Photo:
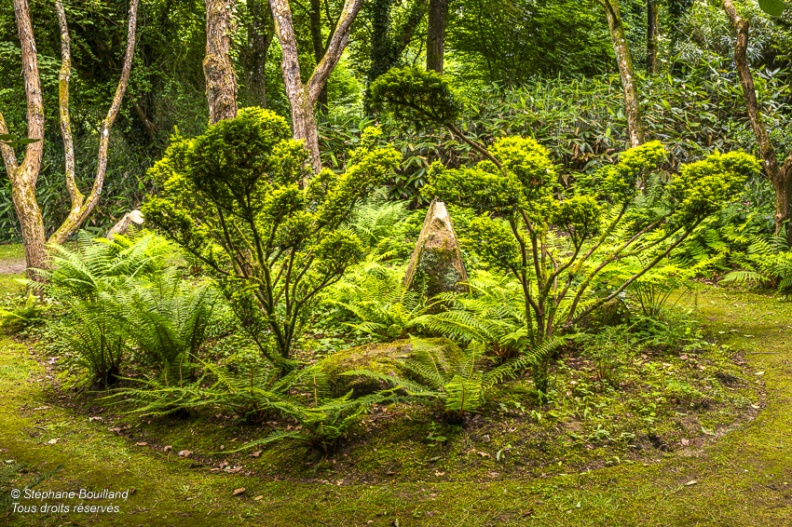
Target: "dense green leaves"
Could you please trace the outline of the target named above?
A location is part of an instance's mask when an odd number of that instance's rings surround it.
[[[164,158],[151,169],[150,176],[162,186],[162,192],[144,205],[145,216],[168,237],[180,245],[217,280],[244,327],[255,341],[264,355],[284,369],[292,369],[291,350],[309,310],[322,290],[339,279],[347,267],[362,256],[361,240],[344,224],[354,205],[384,180],[398,163],[398,154],[391,148],[377,146],[380,134],[375,128],[364,133],[360,147],[351,152],[346,172],[339,175],[327,169],[306,182],[309,172],[307,151],[292,139],[286,121],[269,110],[248,108],[240,111],[237,118],[213,125],[203,135],[191,140],[175,137]]]

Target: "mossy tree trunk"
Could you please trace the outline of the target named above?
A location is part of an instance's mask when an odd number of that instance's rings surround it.
[[[647,73],[655,75],[658,71],[658,43],[659,21],[659,9],[658,0],[647,0],[647,56],[646,61]]]
[[[206,51],[203,66],[206,83],[206,91],[209,107],[210,123],[215,123],[222,120],[235,118],[237,110],[237,88],[236,75],[230,53],[234,27],[233,16],[236,0],[206,0]]]
[[[294,29],[292,13],[288,0],[270,0],[276,33],[282,49],[282,58],[281,67],[287,95],[291,106],[293,133],[295,139],[303,140],[311,155],[314,171],[318,173],[322,169],[314,108],[326,86],[327,80],[337,64],[347,44],[352,24],[362,6],[363,0],[346,0],[326,49],[307,82],[302,81],[296,35]]]
[[[274,36],[274,27],[271,12],[265,0],[248,0],[248,8],[251,20],[248,29],[248,40],[245,58],[247,63],[248,77],[248,90],[249,98],[252,104],[263,108],[267,108],[266,65],[267,59]]]
[[[100,128],[100,140],[96,173],[93,186],[87,198],[80,191],[76,183],[74,150],[69,112],[69,87],[71,64],[69,33],[62,0],[56,0],[55,4],[61,35],[61,64],[59,76],[59,108],[65,155],[65,178],[71,201],[71,207],[66,219],[47,241],[42,214],[35,195],[36,187],[41,168],[44,141],[44,116],[42,90],[36,51],[36,44],[27,0],[14,0],[14,8],[19,37],[27,106],[27,125],[28,139],[34,141],[26,144],[24,160],[19,164],[13,147],[0,142],[0,151],[12,188],[12,198],[21,229],[26,254],[27,274],[32,279],[40,279],[33,269],[46,269],[49,265],[45,243],[62,243],[79,228],[93,210],[101,194],[107,167],[110,131],[120,109],[121,102],[127,87],[134,51],[138,4],[140,0],[131,0],[128,19],[128,36],[122,72],[110,109]],[[8,134],[8,127],[0,112],[0,134]]]
[[[621,16],[618,0],[599,0],[604,7],[619,69],[624,95],[625,113],[627,120],[629,137],[631,148],[644,143],[644,138],[639,101],[635,79],[635,73],[632,58],[627,39],[623,20]]]
[[[776,151],[764,124],[756,94],[755,87],[747,55],[750,25],[747,19],[740,17],[732,0],[723,0],[723,5],[727,15],[735,29],[737,36],[735,44],[735,64],[743,91],[744,101],[759,149],[759,153],[763,161],[764,172],[771,182],[774,188],[776,199],[776,209],[775,220],[776,234],[784,234],[788,243],[792,243],[792,227],[789,220],[792,215],[792,150],[788,155],[783,164],[779,163]]]

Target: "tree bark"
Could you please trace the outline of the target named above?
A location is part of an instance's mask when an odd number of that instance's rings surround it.
[[[15,16],[19,34],[27,107],[28,138],[37,140],[28,144],[23,162],[19,165],[14,150],[8,145],[0,143],[0,150],[12,187],[12,198],[21,229],[26,256],[27,274],[29,278],[36,280],[41,278],[33,269],[48,269],[49,259],[45,246],[47,242],[43,219],[35,194],[43,154],[44,120],[42,96],[35,41],[27,0],[14,0]],[[65,221],[48,241],[60,244],[81,225],[94,208],[101,193],[106,172],[110,130],[117,115],[128,83],[134,50],[138,0],[131,0],[129,10],[128,37],[122,74],[110,110],[101,125],[97,172],[90,195],[86,201],[76,184],[74,152],[69,113],[69,84],[71,67],[70,42],[62,0],[55,1],[61,35],[62,60],[59,76],[59,107],[66,162],[66,182],[71,200],[71,209]],[[0,114],[0,134],[8,134],[8,129],[2,114]]]
[[[237,86],[236,75],[230,53],[231,47],[231,39],[233,31],[233,11],[237,0],[206,0],[206,54],[203,62],[203,66],[206,83],[206,92],[209,105],[210,123],[214,124],[220,120],[231,119],[236,116],[237,108]]]
[[[296,36],[294,30],[292,15],[288,0],[270,0],[276,32],[282,49],[282,60],[281,67],[287,94],[291,106],[293,133],[295,139],[304,141],[305,146],[310,152],[314,171],[318,173],[321,169],[318,135],[314,113],[314,107],[330,75],[337,64],[347,44],[352,23],[360,10],[363,0],[346,0],[332,36],[329,41],[324,54],[306,83],[302,83]]]
[[[764,124],[756,95],[755,87],[747,55],[747,49],[749,40],[750,24],[748,20],[740,17],[732,0],[723,0],[724,9],[736,31],[735,54],[735,64],[743,91],[745,105],[750,120],[763,162],[764,171],[774,187],[776,198],[776,207],[775,222],[777,235],[783,231],[788,243],[792,243],[792,226],[789,222],[792,211],[792,152],[790,152],[783,165],[779,165],[777,154]]]
[[[614,49],[618,64],[623,88],[625,104],[625,112],[627,120],[630,145],[634,147],[644,143],[644,138],[640,108],[635,79],[633,63],[627,40],[623,21],[621,17],[617,0],[600,0],[605,10]]]
[[[4,164],[12,186],[12,201],[20,224],[25,250],[28,278],[35,280],[39,278],[34,268],[43,269],[47,267],[48,257],[45,249],[46,237],[40,209],[36,200],[35,190],[42,162],[44,143],[44,115],[42,91],[38,66],[36,44],[27,0],[14,0],[14,10],[19,39],[27,108],[27,137],[36,141],[26,145],[23,161],[19,165],[12,146],[0,143]],[[0,134],[8,134],[8,129],[1,113],[0,116]]]
[[[325,53],[325,45],[322,33],[322,25],[321,0],[311,0],[310,22],[310,26],[314,56],[317,64],[320,62]],[[325,85],[319,95],[316,105],[317,112],[321,115],[327,115],[329,108],[328,99],[327,86]]]
[[[657,3],[658,0],[647,0],[647,72],[650,74],[657,74],[658,42],[659,20],[659,6]]]
[[[444,64],[446,22],[447,17],[449,0],[429,0],[429,7],[428,30],[427,34],[426,69],[430,71],[435,71],[443,74]]]
[[[268,54],[274,35],[274,28],[271,11],[265,5],[265,0],[248,0],[248,7],[251,17],[251,25],[248,31],[248,91],[252,100],[253,104],[263,108],[267,108],[266,69]]]
[[[62,134],[66,164],[66,182],[71,202],[71,209],[65,220],[49,239],[50,243],[62,244],[79,228],[93,211],[102,193],[107,168],[110,132],[120,110],[121,104],[127,88],[133,62],[136,39],[138,0],[131,0],[128,15],[127,40],[122,70],[111,105],[105,118],[101,123],[96,173],[91,191],[86,199],[77,186],[75,174],[75,160],[69,112],[69,85],[71,61],[69,32],[62,0],[56,0],[56,7],[60,29],[62,62],[59,77],[59,104]]]

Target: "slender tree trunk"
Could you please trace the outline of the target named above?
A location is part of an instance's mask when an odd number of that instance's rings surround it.
[[[314,114],[314,106],[318,101],[330,75],[337,64],[347,44],[352,23],[360,10],[363,0],[346,0],[325,52],[306,83],[302,83],[296,36],[294,30],[292,15],[288,0],[270,0],[276,32],[282,49],[282,60],[281,67],[287,94],[291,107],[294,139],[305,141],[305,146],[311,154],[313,168],[316,173],[322,170],[316,122]]]
[[[18,28],[27,106],[27,118],[28,138],[36,140],[27,145],[24,160],[19,165],[14,151],[10,146],[0,142],[0,152],[12,186],[12,198],[21,229],[25,248],[28,278],[36,279],[40,278],[32,269],[48,269],[49,259],[45,246],[47,242],[43,219],[35,194],[36,186],[41,167],[44,133],[44,116],[41,87],[36,51],[36,47],[27,0],[14,0],[15,17]],[[81,225],[96,205],[102,190],[107,164],[110,130],[119,111],[129,78],[134,50],[138,0],[131,0],[129,10],[128,33],[123,70],[111,107],[100,129],[100,139],[96,177],[87,201],[76,186],[74,153],[69,114],[69,85],[71,65],[70,54],[70,41],[62,0],[56,0],[55,5],[60,27],[62,60],[59,76],[59,107],[66,162],[66,182],[71,200],[71,208],[65,221],[48,240],[53,243],[61,243]],[[0,134],[8,134],[8,129],[3,116],[0,112]]]
[[[635,80],[635,73],[623,22],[621,17],[617,0],[600,0],[604,7],[619,68],[623,88],[625,103],[625,112],[627,120],[630,143],[632,147],[642,144],[644,139],[639,102]]]
[[[18,30],[27,105],[27,137],[36,141],[26,146],[24,160],[18,165],[13,148],[0,142],[5,167],[12,186],[12,199],[20,226],[25,250],[28,278],[35,280],[38,277],[33,268],[46,269],[48,264],[48,257],[45,249],[46,239],[42,216],[35,195],[35,190],[43,156],[44,138],[44,115],[42,89],[39,74],[35,39],[27,0],[14,0],[14,12]],[[0,134],[8,134],[8,129],[0,113]]]
[[[410,6],[408,14],[398,27],[392,27],[392,9],[394,0],[373,0],[371,8],[371,26],[372,32],[370,58],[370,65],[366,81],[367,88],[365,98],[366,114],[370,113],[369,94],[368,87],[380,76],[398,64],[403,53],[413,37],[415,30],[420,24],[427,10],[428,0],[413,0]]]
[[[322,25],[321,0],[311,0],[310,25],[314,57],[318,65],[325,53],[325,42],[322,35]],[[327,86],[325,85],[320,93],[316,103],[316,110],[320,115],[325,116],[329,110]]]
[[[76,184],[74,148],[73,144],[69,111],[69,87],[71,60],[70,55],[70,38],[64,8],[61,0],[55,0],[61,35],[61,50],[62,60],[59,78],[59,103],[61,130],[64,146],[67,189],[70,195],[71,209],[63,223],[50,237],[49,243],[63,244],[85,221],[93,211],[98,202],[102,192],[107,168],[110,132],[120,110],[121,104],[127,88],[133,62],[136,38],[138,0],[131,0],[128,17],[127,41],[121,75],[111,105],[105,118],[101,123],[97,167],[93,185],[87,198],[81,193]]]
[[[203,66],[206,83],[206,92],[209,105],[210,123],[215,123],[222,120],[235,118],[237,110],[237,88],[236,75],[230,53],[233,33],[233,11],[237,0],[206,0],[206,54],[203,62]]]
[[[647,72],[650,74],[656,74],[658,70],[657,60],[658,58],[658,43],[659,21],[659,6],[657,3],[658,0],[647,0]]]
[[[274,27],[271,12],[266,4],[266,0],[248,0],[248,7],[251,17],[251,25],[248,32],[248,48],[247,52],[248,62],[248,91],[254,105],[267,108],[266,65],[268,54],[274,35]]]
[[[779,165],[777,154],[764,124],[756,95],[755,87],[746,52],[748,46],[750,25],[748,20],[740,17],[732,0],[723,0],[723,6],[736,31],[735,56],[735,64],[743,91],[744,101],[759,149],[760,155],[763,161],[764,172],[770,180],[774,188],[776,196],[776,213],[775,218],[776,234],[784,233],[788,242],[792,244],[792,227],[789,223],[792,212],[792,152],[790,152],[783,165]]]
[[[426,64],[426,69],[430,71],[435,71],[443,74],[444,64],[445,43],[446,21],[447,17],[449,0],[429,0],[429,13],[427,39]]]

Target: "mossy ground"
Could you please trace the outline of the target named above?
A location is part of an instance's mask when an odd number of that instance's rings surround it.
[[[773,296],[711,288],[699,293],[699,312],[720,342],[740,351],[753,384],[766,388],[762,412],[727,433],[725,427],[734,414],[719,416],[717,404],[705,414],[710,421],[660,433],[676,440],[689,439],[687,447],[642,449],[647,455],[625,456],[610,466],[605,466],[618,441],[600,446],[580,430],[564,430],[559,445],[540,457],[553,462],[542,468],[533,461],[541,453],[517,447],[508,422],[530,427],[535,416],[521,415],[514,405],[500,414],[495,408],[492,421],[470,424],[480,437],[453,437],[445,445],[426,440],[432,421],[415,408],[412,421],[403,417],[407,410],[401,406],[372,416],[370,442],[352,442],[335,456],[320,462],[284,448],[268,451],[257,459],[244,454],[237,460],[229,456],[230,470],[237,464],[245,466],[239,473],[215,472],[222,457],[181,458],[174,453],[183,448],[205,453],[235,447],[251,430],[239,425],[216,426],[223,416],[202,420],[135,422],[129,430],[114,432],[121,425],[87,407],[74,408],[70,398],[52,388],[52,370],[24,344],[7,338],[0,341],[0,484],[3,490],[20,487],[42,478],[39,490],[81,488],[137,489],[116,514],[7,515],[2,519],[9,525],[186,525],[349,526],[356,525],[475,526],[511,524],[560,526],[669,525],[792,525],[792,448],[789,437],[792,415],[792,367],[787,343],[792,332],[792,305]],[[606,420],[610,435],[618,434],[618,425]],[[243,497],[231,497],[234,488],[246,487]],[[455,432],[438,423],[435,434]],[[497,460],[497,451],[512,443],[512,447]],[[174,449],[167,453],[157,446],[171,443]],[[383,460],[398,460],[400,465],[383,466]],[[722,367],[709,358],[704,368]],[[606,458],[586,454],[602,449]],[[280,472],[289,478],[280,482],[274,477]],[[702,427],[721,437],[702,434]],[[688,367],[671,361],[671,368]]]

